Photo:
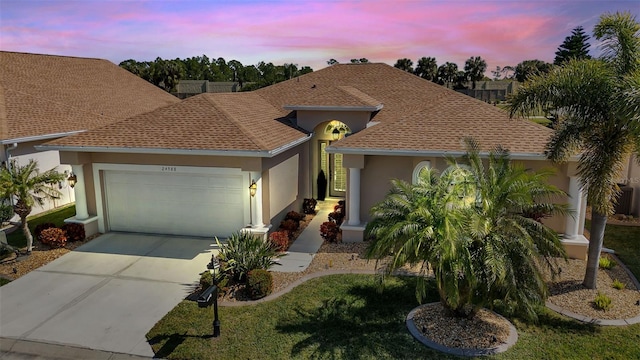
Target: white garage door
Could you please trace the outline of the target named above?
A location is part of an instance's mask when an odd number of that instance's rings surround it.
[[[105,171],[105,190],[109,229],[113,231],[122,231],[211,237],[213,236],[226,237],[244,227],[244,216],[243,199],[244,191],[242,174],[229,175],[213,174],[177,174],[113,171]]]

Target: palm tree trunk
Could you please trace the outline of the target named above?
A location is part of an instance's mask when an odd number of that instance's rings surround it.
[[[596,211],[592,211],[592,217],[587,264],[585,276],[583,283],[584,286],[590,289],[595,289],[597,282],[597,273],[599,265],[599,260],[603,245],[604,231],[606,226],[607,216]]]
[[[21,217],[21,227],[27,241],[27,251],[29,254],[32,250],[33,240],[33,238],[27,223],[26,217]]]

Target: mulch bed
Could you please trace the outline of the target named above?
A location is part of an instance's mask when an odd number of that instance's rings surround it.
[[[92,240],[101,235],[100,233],[87,238],[83,241],[67,242],[65,248],[52,248],[34,239],[32,251],[30,255],[26,255],[24,248],[21,252],[21,256],[17,257],[13,255],[0,261],[0,276],[12,280],[14,280],[68,253],[78,247]]]

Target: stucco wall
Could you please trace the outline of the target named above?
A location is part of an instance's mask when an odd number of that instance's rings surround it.
[[[263,200],[263,221],[267,224],[271,223],[274,229],[277,228],[287,212],[293,210],[301,213],[303,198],[312,197],[311,192],[310,163],[310,142],[306,142],[298,146],[272,158],[267,158],[263,159],[263,170],[262,175],[265,192],[265,197]]]
[[[361,215],[361,221],[366,222],[370,221],[370,216],[369,212],[372,206],[384,199],[390,188],[392,179],[399,179],[411,182],[413,167],[413,158],[409,157],[393,156],[365,156],[364,163],[365,167],[361,171],[361,199],[360,203]]]
[[[441,172],[449,166],[445,158],[421,157],[377,156],[365,156],[365,166],[361,173],[361,220],[366,222],[370,220],[370,216],[369,212],[372,206],[383,199],[390,189],[392,179],[400,179],[411,183],[414,168],[422,161],[430,161],[432,167]],[[566,175],[566,166],[555,166],[556,170],[556,175],[550,178],[549,182],[564,191],[568,193],[569,179]],[[544,220],[544,223],[556,231],[560,232],[564,232],[565,222],[565,218],[557,216]],[[552,164],[546,161],[514,161],[522,164],[526,169],[540,170],[538,169],[553,167]],[[557,199],[557,203],[566,203],[567,199],[565,196]]]

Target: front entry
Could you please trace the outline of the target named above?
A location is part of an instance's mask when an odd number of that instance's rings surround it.
[[[343,166],[343,154],[329,154],[325,152],[326,147],[330,145],[330,141],[320,141],[320,169],[323,170],[328,179],[328,195],[331,197],[344,197],[346,190],[346,170]]]

